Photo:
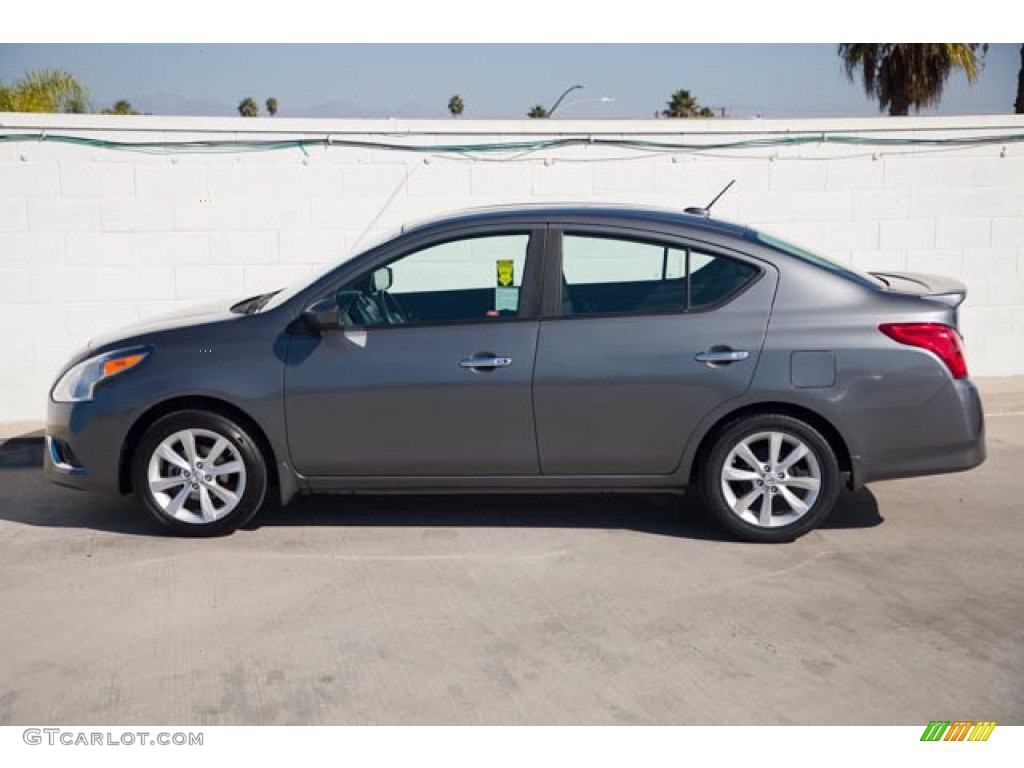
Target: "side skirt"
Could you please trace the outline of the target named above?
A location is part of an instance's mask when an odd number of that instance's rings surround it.
[[[434,476],[430,477],[367,476],[361,477],[302,477],[303,490],[308,493],[363,494],[455,494],[566,493],[683,493],[686,489],[678,484],[678,479],[670,476],[628,476],[492,476],[470,477]]]

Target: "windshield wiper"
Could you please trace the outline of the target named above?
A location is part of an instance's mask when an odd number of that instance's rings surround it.
[[[237,303],[231,307],[231,311],[242,314],[253,314],[261,310],[280,290],[270,292],[247,298]]]
[[[274,296],[280,293],[281,289],[279,289],[259,296],[255,298],[253,305],[247,314],[252,314],[261,310],[265,307]]]

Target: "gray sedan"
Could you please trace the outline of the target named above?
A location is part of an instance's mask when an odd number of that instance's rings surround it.
[[[788,541],[823,522],[844,483],[853,488],[875,480],[971,469],[984,460],[983,418],[978,395],[968,376],[957,327],[957,308],[967,293],[961,283],[933,275],[861,273],[751,229],[674,211],[596,206],[523,207],[478,210],[419,225],[285,290],[151,320],[94,342],[68,362],[50,393],[46,469],[59,484],[136,494],[146,512],[167,530],[184,535],[221,535],[249,521],[271,494],[283,504],[301,493],[626,491],[671,492],[695,488],[718,523],[743,540]]]

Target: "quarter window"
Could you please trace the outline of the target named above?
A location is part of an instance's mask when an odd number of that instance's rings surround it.
[[[642,241],[599,236],[567,234],[563,236],[562,257],[562,315],[610,314],[641,314],[702,309],[716,304],[734,293],[755,276],[756,268],[742,262],[697,250]]]

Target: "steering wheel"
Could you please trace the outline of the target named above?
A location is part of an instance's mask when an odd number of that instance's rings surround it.
[[[347,303],[344,310],[345,314],[353,324],[363,326],[395,325],[408,323],[408,317],[398,304],[394,297],[383,291],[367,292],[356,290],[344,292]]]
[[[387,324],[394,325],[404,324],[408,322],[408,317],[402,309],[394,296],[385,291],[377,291],[373,297],[374,301],[380,309],[382,314],[386,320]]]
[[[354,324],[360,326],[367,326],[380,325],[386,322],[377,304],[369,294],[360,293],[352,299],[347,309],[347,315]]]

